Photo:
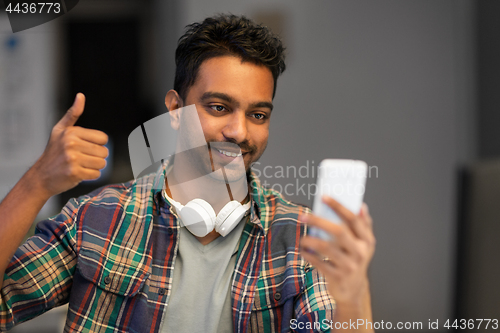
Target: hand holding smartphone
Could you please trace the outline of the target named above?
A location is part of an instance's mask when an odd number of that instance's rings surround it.
[[[364,161],[354,160],[330,159],[324,159],[318,167],[318,172],[317,189],[313,205],[313,213],[334,223],[341,223],[342,221],[333,210],[322,201],[322,196],[326,195],[333,198],[346,208],[355,214],[359,214],[363,200],[365,189],[367,173],[367,165]],[[325,232],[316,228],[310,228],[309,235],[326,240],[331,240],[331,237]]]

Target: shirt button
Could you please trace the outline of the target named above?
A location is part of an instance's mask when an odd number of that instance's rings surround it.
[[[159,294],[162,295],[166,294],[165,293],[165,289],[164,288],[160,288],[159,290]]]
[[[281,293],[277,292],[276,294],[275,292],[274,298],[277,302],[278,301],[280,300],[282,296],[281,297]]]
[[[170,235],[172,235],[174,233],[173,228],[169,227],[167,230],[167,234]]]
[[[107,275],[104,279],[104,283],[107,285],[111,282],[111,278],[108,276]]]

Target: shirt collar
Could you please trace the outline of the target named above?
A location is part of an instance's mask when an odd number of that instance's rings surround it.
[[[166,172],[169,168],[169,165],[171,168],[170,158],[162,162],[162,163],[156,173],[156,175],[153,181],[152,192],[153,196],[154,204],[159,208],[161,204],[161,200],[164,200],[160,192],[164,189],[165,185],[165,180]]]
[[[253,201],[252,205],[251,216],[250,220],[252,221],[261,220],[262,213],[261,211],[265,206],[263,200],[263,193],[260,181],[256,174],[251,170],[248,181],[250,188],[250,196],[252,201]]]

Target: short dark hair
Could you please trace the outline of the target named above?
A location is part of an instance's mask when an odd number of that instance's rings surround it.
[[[175,55],[176,68],[174,84],[174,88],[184,100],[186,96],[188,88],[192,86],[196,79],[200,65],[206,60],[219,56],[231,55],[239,57],[244,61],[265,66],[270,69],[274,79],[273,98],[275,94],[277,78],[285,69],[285,49],[279,37],[271,32],[267,27],[257,24],[244,16],[228,15],[221,14],[214,17],[206,18],[202,23],[194,23],[187,26],[187,30],[184,35],[180,37]]]

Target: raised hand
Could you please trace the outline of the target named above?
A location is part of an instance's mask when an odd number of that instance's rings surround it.
[[[85,97],[82,93],[78,93],[72,106],[53,128],[46,149],[34,165],[32,170],[36,177],[41,189],[46,196],[52,196],[68,190],[74,187],[84,180],[90,180],[97,179],[100,175],[100,170],[104,168],[106,164],[105,158],[108,156],[108,150],[104,146],[108,140],[108,136],[101,131],[74,126],[76,122],[83,112],[85,104]]]
[[[105,167],[108,150],[103,145],[107,143],[108,138],[106,134],[100,131],[81,128],[74,125],[83,112],[85,103],[85,96],[79,92],[76,97],[73,105],[54,127],[46,148],[42,155],[35,163],[23,176],[0,203],[0,289],[3,283],[4,272],[12,256],[32,224],[39,211],[50,197],[74,187],[83,180],[95,179],[99,177],[101,169]]]
[[[375,251],[375,238],[373,234],[372,221],[367,205],[363,204],[360,214],[356,215],[331,198],[324,196],[322,200],[342,218],[343,224],[336,224],[314,215],[304,215],[300,217],[301,221],[323,230],[332,236],[332,241],[327,241],[309,236],[303,238],[301,244],[301,255],[320,271],[324,276],[327,283],[327,289],[336,302],[337,307],[335,320],[341,324],[350,320],[355,321],[359,319],[365,322],[372,320],[369,285],[367,274],[368,267]],[[357,329],[356,332],[363,332],[372,330]],[[344,326],[342,332],[351,331]]]

